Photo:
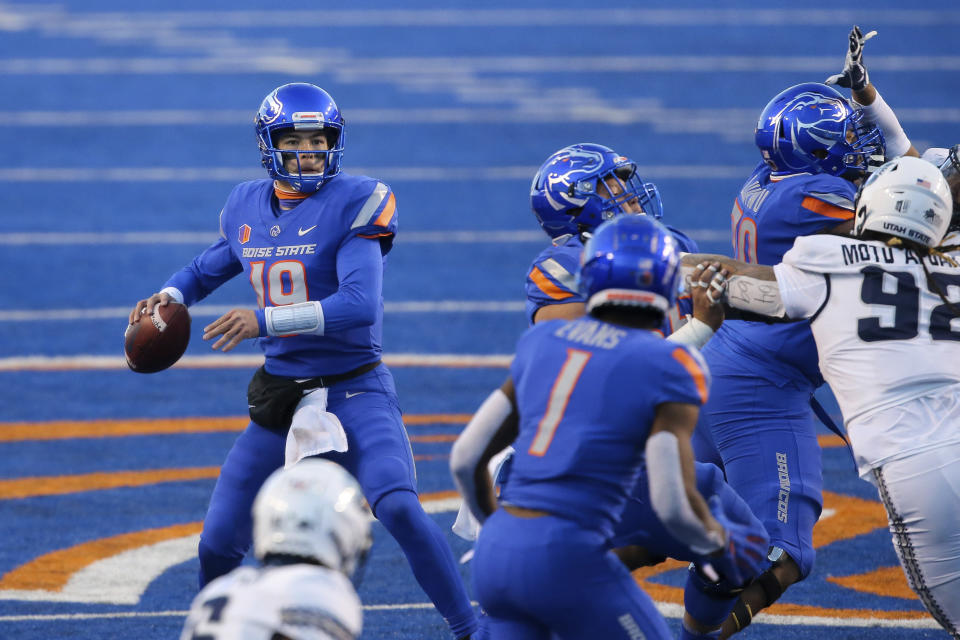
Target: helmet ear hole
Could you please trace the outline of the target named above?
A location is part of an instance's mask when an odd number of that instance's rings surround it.
[[[824,149],[816,149],[812,151],[812,155],[818,159],[823,160],[828,157],[828,152]]]

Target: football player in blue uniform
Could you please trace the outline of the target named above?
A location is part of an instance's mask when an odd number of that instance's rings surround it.
[[[696,458],[722,464],[728,481],[744,498],[770,533],[772,566],[744,591],[723,627],[723,638],[743,628],[759,610],[773,603],[789,585],[806,577],[814,564],[812,530],[822,510],[822,467],[814,420],[813,391],[822,384],[815,345],[808,322],[774,325],[728,319],[702,351],[715,381],[709,402],[704,406],[694,439]],[[786,89],[773,98],[761,113],[755,137],[763,159],[739,192],[731,212],[734,256],[743,262],[770,265],[778,263],[797,237],[819,233],[847,234],[853,227],[856,185],[871,168],[882,163],[884,148],[883,134],[831,86],[807,82]]]
[[[254,288],[258,309],[233,309],[204,328],[204,339],[215,339],[211,347],[228,351],[245,339],[258,337],[266,360],[247,388],[251,422],[235,442],[223,465],[205,518],[199,549],[201,586],[238,566],[251,544],[251,506],[262,481],[285,462],[285,449],[293,413],[306,394],[326,399],[325,409],[346,435],[347,448],[323,454],[356,476],[374,513],[401,546],[417,579],[457,637],[469,636],[476,628],[476,619],[451,552],[439,527],[424,513],[417,496],[414,463],[391,374],[381,361],[383,267],[398,227],[395,197],[389,186],[374,179],[340,172],[345,139],[343,117],[331,96],[315,85],[294,82],[277,88],[264,99],[254,121],[262,162],[271,178],[243,183],[233,189],[220,215],[220,239],[167,281],[160,292],[138,302],[130,315],[130,323],[170,300],[192,305],[241,272]]]
[[[476,546],[473,571],[477,598],[489,616],[492,638],[549,638],[552,632],[561,638],[672,638],[664,620],[610,548],[615,525],[646,458],[652,504],[665,528],[701,555],[711,555],[728,576],[757,567],[766,549],[765,540],[752,539],[748,528],[727,521],[720,508],[712,514],[696,487],[689,438],[709,388],[709,376],[696,350],[663,339],[657,331],[675,300],[678,282],[676,241],[667,229],[648,216],[619,216],[597,228],[585,249],[579,284],[589,316],[573,320],[558,319],[537,323],[520,338],[508,381],[486,400],[454,446],[450,465],[459,488],[477,519],[485,523]],[[486,465],[491,456],[512,442],[517,452],[497,503]]]
[[[654,183],[644,182],[637,172],[635,162],[605,146],[593,143],[581,143],[568,146],[554,153],[541,166],[531,184],[531,207],[542,228],[552,240],[551,245],[539,254],[529,269],[526,282],[527,318],[530,324],[549,318],[575,318],[584,315],[584,302],[574,282],[585,238],[602,222],[622,213],[648,215],[660,220],[663,214],[660,195]],[[691,295],[683,293],[665,320],[664,330],[667,335],[679,326],[681,319],[692,313]],[[696,243],[682,232],[668,225],[681,251],[691,253],[699,251]]]
[[[528,320],[534,323],[555,318],[576,318],[584,315],[586,299],[576,287],[575,279],[584,242],[601,222],[621,214],[642,214],[661,219],[663,211],[657,186],[638,177],[634,162],[598,144],[576,144],[556,152],[546,160],[531,183],[531,208],[544,231],[554,240],[532,263],[526,282]],[[659,562],[668,557],[686,562],[698,559],[686,544],[670,535],[653,512],[645,473],[641,473],[615,529],[612,543],[618,556],[630,569]],[[725,319],[721,307],[713,302],[709,288],[693,286],[679,294],[658,331],[672,341],[701,349]],[[687,614],[682,634],[717,628],[729,613],[740,585],[705,576],[702,568],[693,563],[686,587]],[[759,538],[766,535],[762,525],[740,496],[724,481],[722,472],[714,463],[695,463],[696,488],[704,497],[716,499],[729,519],[752,527]],[[697,244],[677,229],[667,226],[682,252],[697,252]],[[699,284],[703,271],[695,272],[691,282]]]

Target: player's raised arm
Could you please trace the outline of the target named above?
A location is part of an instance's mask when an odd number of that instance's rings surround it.
[[[488,468],[489,460],[515,440],[518,433],[518,417],[515,404],[515,393],[512,379],[508,378],[501,387],[493,392],[481,406],[453,445],[450,462],[451,472],[458,489],[475,518],[481,523],[498,508],[492,480]]]
[[[895,114],[871,82],[863,58],[863,49],[866,42],[878,34],[876,30],[863,34],[858,25],[854,25],[848,36],[848,49],[846,53],[844,67],[841,73],[829,77],[825,82],[851,89],[853,100],[860,105],[868,121],[878,126],[882,131],[885,138],[888,158],[897,157],[902,155],[919,157],[919,153],[906,135]]]

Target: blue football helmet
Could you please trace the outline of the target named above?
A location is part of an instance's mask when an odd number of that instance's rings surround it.
[[[578,279],[579,290],[586,300],[587,313],[604,304],[649,308],[665,313],[674,305],[678,291],[681,263],[677,244],[671,232],[657,220],[647,216],[629,215],[617,217],[598,226],[584,247]]]
[[[255,127],[261,155],[261,163],[273,179],[285,181],[301,193],[314,193],[325,181],[339,174],[344,144],[344,120],[333,98],[323,89],[308,83],[290,83],[276,88],[264,99],[255,117]],[[324,151],[310,150],[280,150],[274,147],[278,132],[285,129],[306,130],[325,130],[330,149]],[[324,169],[322,173],[306,173],[301,170],[301,155],[324,156]],[[284,160],[296,159],[296,171],[286,170]]]
[[[657,218],[662,217],[662,207],[659,192],[653,183],[644,183],[636,171],[636,163],[602,145],[587,142],[566,147],[551,155],[538,170],[531,185],[531,207],[544,231],[553,238],[592,230],[605,221],[624,212],[623,205],[633,200],[637,201],[645,214]],[[612,178],[619,187],[619,193],[611,196],[611,190],[605,181]],[[598,193],[598,187],[607,193],[608,198]]]
[[[765,161],[777,173],[784,174],[805,172],[817,174],[821,173],[852,178],[861,176],[883,165],[885,150],[884,139],[880,129],[864,120],[862,111],[853,107],[840,93],[831,87],[820,83],[803,83],[784,90],[769,102],[760,115],[755,134],[755,140]]]

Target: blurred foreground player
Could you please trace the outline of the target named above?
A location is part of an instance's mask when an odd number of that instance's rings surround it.
[[[253,507],[255,553],[262,567],[241,567],[207,585],[194,600],[180,640],[199,640],[205,638],[230,638],[236,640],[353,640],[360,636],[362,625],[362,607],[350,578],[362,563],[371,544],[370,522],[372,517],[356,481],[340,465],[320,459],[306,459],[290,468],[279,470],[270,476],[258,494]]]

